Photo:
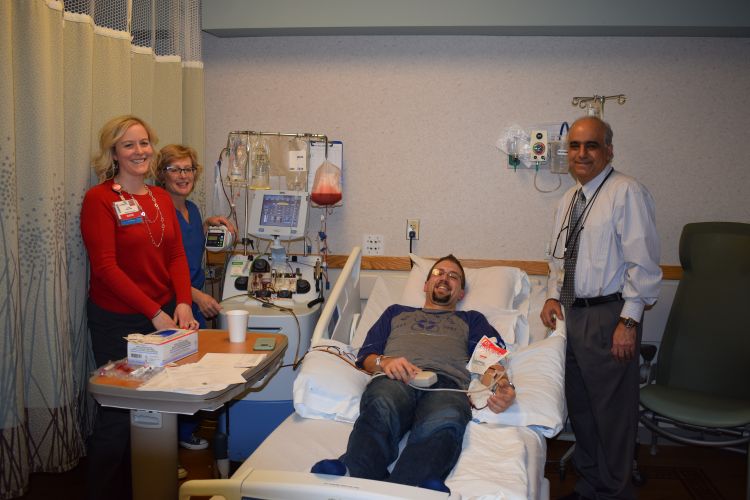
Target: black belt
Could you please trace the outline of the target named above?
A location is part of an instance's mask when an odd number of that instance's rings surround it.
[[[594,306],[606,303],[622,300],[622,296],[621,293],[614,293],[609,295],[587,298],[576,298],[572,304],[573,308]]]

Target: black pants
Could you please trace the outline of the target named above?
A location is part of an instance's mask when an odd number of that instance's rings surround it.
[[[88,475],[87,479],[88,497],[91,500],[105,499],[110,500],[118,499],[128,500],[132,498],[130,447],[130,412],[122,409],[99,407],[93,433],[88,440]],[[101,308],[89,300],[87,305],[88,321],[95,361],[98,368],[110,361],[118,360],[127,356],[127,346],[124,337],[133,332],[149,333],[154,330],[153,324],[146,316],[139,314],[124,314],[114,313]],[[161,308],[169,314],[173,314],[175,305],[174,301]]]
[[[611,356],[612,336],[618,323],[623,301],[618,301],[595,306],[566,310],[567,343],[566,370],[566,397],[569,415],[576,438],[574,461],[579,478],[575,489],[582,495],[599,500],[624,499],[635,499],[635,494],[630,480],[638,422],[639,360],[638,356],[641,336],[641,325],[637,330],[636,353],[633,360],[626,362],[617,361]]]

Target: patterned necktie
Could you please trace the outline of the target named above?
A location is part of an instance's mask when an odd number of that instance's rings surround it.
[[[575,298],[575,273],[579,242],[582,225],[579,220],[584,210],[586,203],[586,199],[582,190],[579,190],[576,196],[576,201],[573,207],[568,227],[570,248],[566,248],[564,267],[564,278],[561,291],[560,300],[561,304],[567,309],[571,306]]]

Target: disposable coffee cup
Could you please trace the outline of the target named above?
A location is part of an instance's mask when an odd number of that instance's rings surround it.
[[[229,337],[230,342],[235,343],[245,343],[246,338],[249,314],[248,310],[229,310],[225,312],[227,318]]]

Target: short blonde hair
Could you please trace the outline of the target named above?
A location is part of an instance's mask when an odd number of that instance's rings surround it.
[[[121,139],[129,128],[134,125],[142,125],[147,132],[152,148],[158,142],[158,138],[152,128],[144,120],[132,115],[122,115],[109,120],[102,128],[100,132],[99,143],[100,151],[94,156],[93,163],[93,168],[100,182],[114,178],[119,171],[113,156],[116,143]],[[153,155],[149,163],[149,177],[155,177],[155,155]]]
[[[165,183],[164,181],[166,174],[166,167],[170,166],[175,160],[179,160],[185,158],[189,158],[191,162],[192,166],[196,168],[193,179],[193,190],[202,172],[203,167],[198,161],[198,156],[196,150],[190,146],[174,144],[170,144],[163,147],[159,152],[156,164],[156,180],[157,184],[163,187]]]

